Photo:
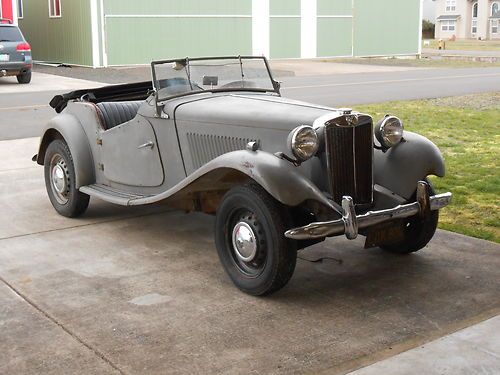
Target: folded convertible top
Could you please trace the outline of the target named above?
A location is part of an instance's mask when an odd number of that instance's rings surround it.
[[[63,94],[54,96],[49,105],[58,113],[62,112],[67,105],[68,101],[76,99],[83,98],[87,101],[95,103],[110,101],[145,100],[150,94],[153,87],[151,81],[144,81],[146,82],[141,82],[126,84],[112,85],[99,88],[78,90]]]

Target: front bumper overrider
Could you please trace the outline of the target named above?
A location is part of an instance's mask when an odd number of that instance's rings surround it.
[[[448,205],[451,201],[452,196],[451,192],[430,196],[430,187],[428,183],[420,180],[417,184],[416,202],[397,206],[393,208],[376,211],[370,211],[360,215],[356,215],[353,199],[349,196],[344,196],[342,200],[343,215],[341,219],[323,222],[315,222],[302,227],[291,229],[284,233],[287,238],[298,240],[318,239],[341,234],[345,234],[348,239],[355,239],[358,235],[358,230],[378,224],[396,219],[406,218],[417,215],[424,217],[432,210],[438,210]]]

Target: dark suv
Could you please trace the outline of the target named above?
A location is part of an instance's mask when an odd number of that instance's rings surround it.
[[[12,24],[11,20],[0,19],[0,77],[9,76],[16,76],[19,83],[26,84],[31,81],[32,69],[32,64],[31,47],[26,41],[19,28]]]

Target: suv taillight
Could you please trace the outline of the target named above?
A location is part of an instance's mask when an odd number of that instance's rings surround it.
[[[30,47],[29,43],[21,43],[17,45],[16,50],[20,52],[22,52],[31,51],[31,47]]]

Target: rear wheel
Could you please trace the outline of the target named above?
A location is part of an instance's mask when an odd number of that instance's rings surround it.
[[[225,196],[218,209],[216,217],[215,240],[220,261],[233,282],[241,290],[252,295],[263,295],[272,293],[285,286],[293,274],[295,268],[297,253],[296,242],[285,238],[284,233],[290,226],[291,221],[288,211],[262,188],[256,184],[234,187]]]
[[[429,212],[424,218],[417,215],[406,219],[404,223],[404,239],[401,241],[393,244],[381,246],[382,249],[391,252],[401,254],[408,254],[420,250],[426,246],[433,237],[437,228],[439,216],[439,210],[429,211]],[[428,180],[429,186],[429,191],[431,195],[435,194],[434,189]]]
[[[75,185],[76,179],[72,156],[66,143],[62,140],[54,140],[49,145],[46,151],[44,161],[44,170],[46,189],[50,200],[53,206],[59,214],[68,217],[76,217],[84,213],[88,206],[89,202],[89,196],[78,191]]]
[[[26,84],[30,83],[32,75],[32,71],[30,70],[27,71],[16,76],[17,78],[18,83],[22,84]]]

